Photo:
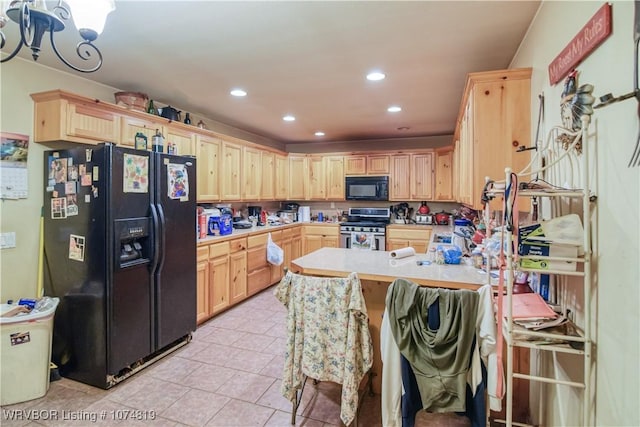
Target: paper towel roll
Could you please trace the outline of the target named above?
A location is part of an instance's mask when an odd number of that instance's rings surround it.
[[[398,249],[390,252],[390,257],[393,258],[399,259],[401,258],[405,258],[410,256],[414,256],[416,253],[414,248],[412,247],[406,247],[404,248]]]
[[[400,259],[396,258],[390,258],[389,261],[389,265],[393,267],[397,267],[414,263],[416,262],[416,258],[413,256],[409,257],[401,258]]]
[[[298,209],[298,214],[299,222],[311,222],[310,213],[310,207],[308,206],[300,206]]]

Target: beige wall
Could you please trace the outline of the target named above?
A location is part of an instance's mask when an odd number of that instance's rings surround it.
[[[639,263],[640,167],[627,168],[638,132],[637,103],[631,99],[594,111],[588,149],[595,159],[591,172],[591,187],[598,197],[596,214],[593,221],[596,279],[594,284],[595,350],[594,348],[596,396],[594,406],[596,426],[640,426],[640,309]],[[550,87],[547,66],[605,2],[572,1],[568,2],[545,1],[539,11],[510,66],[514,68],[532,66],[532,128],[535,133],[538,107],[538,94],[543,93],[545,97],[545,128],[560,124],[559,102],[563,82]],[[634,2],[614,0],[612,9],[613,31],[610,37],[579,65],[579,84],[592,83],[596,98],[610,92],[616,96],[633,91],[633,24]],[[541,421],[542,425],[571,426],[580,424],[579,393],[562,386],[549,386],[545,394],[548,405]],[[576,375],[575,359],[559,358],[553,369],[566,378]]]

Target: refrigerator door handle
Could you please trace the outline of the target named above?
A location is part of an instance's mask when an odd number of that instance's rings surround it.
[[[161,244],[160,239],[160,221],[159,216],[156,205],[150,204],[150,209],[152,217],[153,236],[153,253],[152,262],[150,268],[151,274],[155,274],[158,269],[158,265],[160,264]]]
[[[155,236],[159,236],[160,241],[159,244],[160,256],[158,261],[159,263],[158,270],[162,269],[165,261],[165,254],[166,248],[165,241],[166,217],[164,213],[164,210],[161,204],[157,204],[156,208],[158,212],[159,220],[159,229],[160,227],[159,233]]]

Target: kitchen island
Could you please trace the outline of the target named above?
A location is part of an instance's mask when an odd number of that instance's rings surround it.
[[[385,299],[388,285],[397,278],[405,278],[423,286],[475,290],[487,283],[487,274],[465,264],[457,265],[418,265],[417,261],[427,260],[427,254],[419,254],[407,258],[395,259],[390,258],[390,252],[335,248],[322,248],[292,261],[292,271],[307,275],[337,277],[346,277],[352,272],[357,272],[360,279],[369,317],[369,325],[374,347],[373,371],[375,375],[373,383],[375,393],[381,393],[381,383],[382,363],[380,357],[380,327],[385,306]]]

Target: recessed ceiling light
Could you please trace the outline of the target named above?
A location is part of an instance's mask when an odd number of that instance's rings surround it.
[[[282,118],[284,121],[288,121],[290,122],[295,121],[295,117],[291,115],[286,115]]]
[[[241,89],[234,89],[230,91],[230,94],[233,96],[239,97],[243,97],[247,95],[247,92]]]
[[[325,133],[321,131],[317,131],[316,133],[315,131],[315,136],[321,137],[319,136],[325,136]]]
[[[402,108],[398,106],[391,106],[386,110],[389,112],[393,113],[402,111]]]
[[[375,71],[370,73],[366,76],[367,80],[373,81],[377,81],[382,80],[387,76],[385,74],[379,71]]]

